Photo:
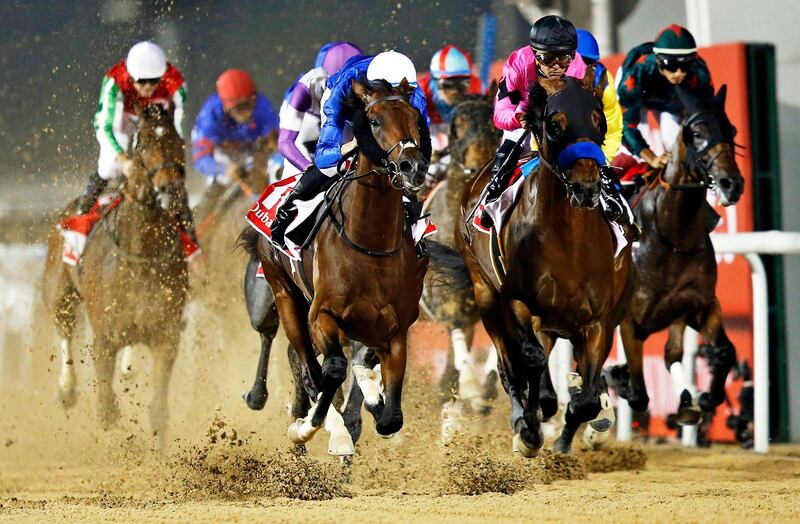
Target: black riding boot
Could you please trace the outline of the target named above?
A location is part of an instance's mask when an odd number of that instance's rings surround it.
[[[626,203],[622,194],[622,186],[612,168],[605,166],[601,170],[601,191],[603,195],[606,206],[604,210],[605,215],[608,220],[615,222],[622,226],[629,224],[629,219],[626,207]]]
[[[184,190],[179,197],[179,209],[176,217],[179,225],[190,238],[196,243],[198,243],[193,216],[193,214],[189,205],[187,192]]]
[[[83,194],[79,198],[77,206],[77,212],[82,215],[90,211],[99,196],[103,191],[107,185],[108,181],[100,177],[96,171],[90,177],[86,188]]]
[[[486,195],[484,199],[485,203],[490,203],[498,199],[506,188],[508,180],[514,170],[508,168],[508,159],[515,151],[516,142],[512,140],[505,140],[498,149],[496,155],[494,164],[490,176],[490,180],[487,186]],[[491,227],[491,218],[485,210],[481,216],[481,224],[485,227]]]
[[[332,179],[322,173],[316,165],[312,164],[303,174],[285,201],[277,212],[275,219],[270,227],[271,237],[274,242],[279,245],[284,245],[285,230],[294,218],[296,214],[293,204],[296,199],[307,200],[314,197]]]
[[[409,200],[409,202],[404,202],[404,207],[405,217],[410,227],[413,226],[417,221],[421,219],[423,215],[422,211],[423,207],[423,203],[418,200],[416,193],[408,191],[404,192],[404,194]],[[416,250],[417,258],[422,258],[429,255],[429,251],[427,242],[424,238],[417,243],[416,244]]]

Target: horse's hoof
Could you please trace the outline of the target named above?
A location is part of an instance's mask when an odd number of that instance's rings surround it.
[[[529,458],[533,458],[537,456],[539,452],[539,448],[532,448],[527,446],[521,436],[520,433],[516,433],[512,440],[512,451],[515,453],[519,453],[522,457]]]
[[[57,401],[61,404],[64,409],[68,409],[74,407],[77,401],[77,394],[74,388],[64,391],[66,390],[59,388]]]
[[[642,412],[647,410],[649,403],[649,396],[645,395],[632,395],[628,400],[629,406],[633,411]]]
[[[723,401],[715,402],[711,394],[706,392],[703,392],[698,396],[697,401],[697,406],[700,410],[704,412],[713,413],[716,409]]]
[[[346,456],[352,456],[355,451],[354,444],[349,434],[347,431],[330,435],[328,447],[328,453],[333,456],[343,457]]]
[[[302,444],[308,441],[312,437],[315,432],[315,430],[305,437],[303,434],[303,426],[306,422],[302,419],[297,419],[290,424],[287,430],[287,436],[292,443],[297,444]]]
[[[465,367],[459,372],[458,391],[458,395],[460,399],[470,401],[482,399],[482,389],[479,381],[471,367]]]
[[[698,424],[702,419],[702,412],[697,402],[694,401],[689,391],[685,390],[681,393],[679,408],[675,420],[678,425],[685,426],[692,426]]]
[[[257,395],[253,394],[253,391],[247,391],[242,394],[242,397],[246,403],[249,409],[256,411],[262,410],[265,406],[268,396],[266,393],[263,395]]]
[[[553,451],[557,453],[567,454],[571,453],[571,444],[564,439],[563,437],[559,437],[553,444]]]
[[[603,431],[597,429],[593,427],[593,423],[586,426],[583,435],[583,441],[586,447],[591,450],[597,450],[603,447],[608,441],[611,433],[608,429]],[[611,425],[609,423],[608,428],[610,429]]]

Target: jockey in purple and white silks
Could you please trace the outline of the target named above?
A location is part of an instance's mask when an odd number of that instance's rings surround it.
[[[321,101],[328,78],[338,72],[349,58],[363,54],[357,46],[347,42],[336,42],[323,47],[326,52],[320,51],[322,59],[319,65],[302,75],[292,87],[280,109],[280,129],[277,147],[284,158],[283,178],[305,171],[311,165],[316,143],[319,137],[321,121]]]
[[[407,56],[394,51],[387,51],[374,56],[355,56],[349,59],[339,72],[328,79],[327,87],[322,97],[322,125],[313,163],[309,164],[291,193],[278,211],[276,218],[270,227],[272,239],[276,244],[282,244],[286,228],[291,222],[296,211],[293,204],[294,200],[308,200],[317,195],[331,178],[337,174],[337,165],[342,157],[341,146],[352,139],[352,129],[347,119],[352,116],[345,109],[345,101],[352,89],[352,81],[364,77],[368,81],[383,80],[396,87],[405,79],[416,88],[412,93],[409,101],[421,114],[427,124],[429,123],[426,107],[425,95],[417,85],[417,75],[415,66]]]

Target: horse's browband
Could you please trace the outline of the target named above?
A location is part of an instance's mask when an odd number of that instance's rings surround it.
[[[379,103],[389,101],[403,101],[408,103],[408,98],[403,95],[390,95],[375,99],[366,104],[364,111],[367,112],[374,106]]]

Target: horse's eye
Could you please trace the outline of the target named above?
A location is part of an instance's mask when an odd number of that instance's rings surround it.
[[[561,127],[558,122],[554,120],[550,120],[547,124],[547,133],[553,137],[558,137],[561,133]]]
[[[369,122],[372,127],[378,127],[380,126],[380,122],[376,119],[375,118],[371,118]]]

